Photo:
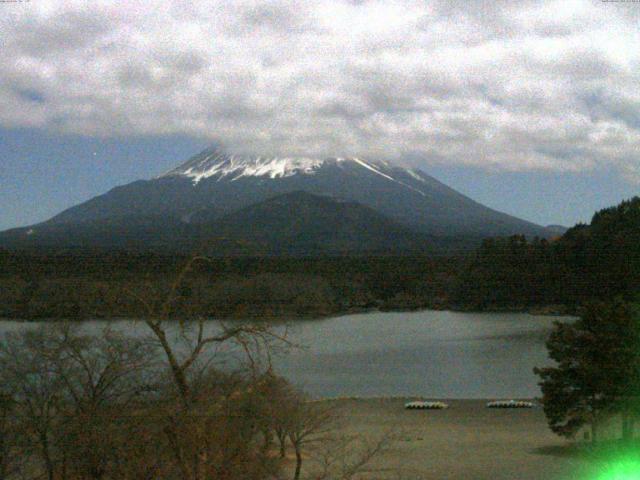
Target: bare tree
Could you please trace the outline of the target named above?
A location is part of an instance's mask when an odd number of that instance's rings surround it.
[[[7,336],[0,346],[1,376],[15,391],[15,408],[21,420],[23,432],[33,439],[48,479],[74,477],[97,479],[105,478],[113,464],[119,441],[124,440],[115,434],[124,418],[128,418],[130,404],[146,390],[150,362],[153,356],[145,343],[105,329],[100,336],[82,335],[77,327],[65,324],[59,324],[32,331]]]
[[[243,459],[245,465],[260,463],[248,458],[254,455],[253,446],[256,434],[260,432],[257,419],[264,414],[256,412],[255,404],[249,411],[238,411],[239,399],[246,408],[248,404],[247,398],[256,396],[254,389],[245,383],[235,391],[221,396],[216,391],[216,374],[213,364],[215,352],[224,347],[230,347],[242,353],[244,366],[248,369],[250,378],[255,379],[260,376],[263,359],[269,366],[271,349],[275,343],[287,344],[286,334],[278,334],[266,323],[235,322],[230,324],[219,322],[213,330],[207,331],[205,319],[201,317],[170,324],[172,310],[184,281],[196,262],[206,260],[202,257],[193,257],[181,271],[165,299],[158,304],[136,295],[146,312],[144,321],[164,355],[178,402],[175,408],[165,407],[166,424],[164,430],[169,448],[183,480],[199,480],[206,478],[207,472],[215,472],[216,478],[233,478],[240,474],[250,479],[248,471],[240,472],[231,467],[242,465],[239,459]],[[169,336],[171,327],[178,329],[178,333],[183,341],[180,347],[171,342]],[[228,436],[214,441],[215,432],[234,432],[233,438]],[[266,461],[267,457],[263,447],[261,461]],[[224,450],[219,445],[227,445]]]
[[[383,468],[372,466],[373,461],[390,448],[399,435],[392,430],[370,440],[357,436],[343,433],[339,409],[334,403],[319,401],[310,401],[301,393],[289,387],[285,389],[288,395],[287,399],[278,401],[283,408],[283,418],[287,419],[285,425],[288,438],[294,449],[296,459],[293,479],[298,480],[302,478],[317,480],[350,480],[364,474],[372,475],[376,474],[395,475],[400,479],[404,471],[399,468]],[[307,474],[302,476],[302,464],[307,457],[309,465]]]
[[[264,450],[271,448],[272,437],[275,436],[278,441],[279,458],[284,459],[286,455],[286,448],[288,436],[288,430],[291,423],[290,413],[297,407],[297,401],[298,393],[287,380],[282,377],[275,375],[272,370],[268,370],[256,385],[263,399],[265,407],[263,412],[265,417],[262,423],[265,437]]]
[[[287,435],[293,447],[296,459],[294,475],[294,480],[299,480],[302,468],[303,458],[303,450],[311,445],[320,443],[328,439],[328,435],[334,427],[335,417],[335,410],[326,404],[310,402],[301,394],[297,394],[288,401],[286,413],[289,419],[286,425]]]
[[[132,404],[153,388],[154,381],[150,368],[154,358],[153,348],[142,340],[125,336],[106,327],[98,336],[82,335],[69,325],[63,325],[57,329],[48,349],[42,352],[57,376],[62,380],[64,388],[65,418],[63,425],[65,438],[65,455],[73,469],[78,475],[95,480],[99,480],[108,475],[120,450],[119,443],[123,439],[117,434],[133,413]]]
[[[195,256],[190,259],[172,284],[165,299],[157,304],[134,292],[130,292],[144,307],[146,314],[144,321],[159,345],[165,357],[179,395],[185,406],[189,404],[191,392],[190,375],[192,367],[208,353],[224,344],[233,343],[241,349],[249,366],[254,370],[258,367],[258,360],[263,354],[270,363],[270,351],[276,341],[287,346],[286,332],[279,334],[266,322],[243,322],[237,321],[232,323],[218,322],[218,328],[212,332],[206,332],[205,319],[200,316],[188,320],[183,317],[177,323],[181,335],[188,345],[181,353],[168,339],[167,321],[171,319],[172,309],[179,297],[179,292],[186,278],[197,262],[207,261],[207,257]]]
[[[56,447],[56,431],[61,417],[60,400],[62,389],[62,382],[51,370],[41,353],[47,341],[46,333],[41,329],[36,331],[26,331],[19,334],[15,333],[7,334],[0,343],[0,374],[3,383],[11,389],[15,403],[16,415],[20,423],[20,428],[26,439],[26,443],[34,446],[33,451],[23,451],[23,456],[32,453],[37,457],[33,460],[34,468],[40,460],[45,477],[49,480],[54,480],[61,458],[60,453]]]
[[[18,448],[18,444],[20,437],[18,425],[15,419],[16,411],[16,406],[12,393],[0,393],[0,480],[8,480],[19,468],[19,460],[21,457],[21,453]]]
[[[312,477],[315,480],[349,480],[364,474],[372,475],[381,474],[400,476],[402,473],[400,469],[375,467],[371,464],[375,459],[388,450],[397,436],[390,431],[371,441],[367,441],[360,437],[334,433],[323,440],[312,452],[311,459],[314,469]]]

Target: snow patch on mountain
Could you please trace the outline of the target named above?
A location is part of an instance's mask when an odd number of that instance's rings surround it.
[[[383,173],[372,165],[357,158],[353,158],[352,160],[364,167],[372,171],[377,174],[382,176],[390,180],[410,189],[423,196],[426,196],[422,191],[414,187],[392,177],[384,173]],[[385,166],[388,166],[385,161]]]
[[[396,181],[395,179],[381,172],[375,168],[371,165],[357,158],[353,158],[353,161],[366,168],[392,181]]]
[[[266,176],[273,179],[287,177],[299,173],[312,174],[323,164],[323,160],[304,157],[279,157],[245,156],[235,155],[215,151],[195,157],[185,164],[161,176],[186,176],[193,180],[194,185],[205,179],[216,176],[218,181],[226,177],[231,182],[243,177],[257,177]]]
[[[413,178],[423,183],[425,183],[425,180],[419,173],[412,169],[407,169],[406,172]]]
[[[177,168],[168,172],[160,177],[177,176],[183,176],[192,179],[194,185],[205,179],[215,177],[218,182],[224,179],[231,181],[235,181],[244,177],[266,177],[273,179],[288,177],[298,174],[311,175],[316,173],[323,165],[330,164],[342,166],[349,163],[358,165],[388,180],[399,184],[424,196],[423,191],[391,176],[393,170],[387,162],[370,162],[354,157],[338,157],[322,159],[306,157],[271,157],[236,155],[213,149],[204,152]],[[423,182],[422,178],[409,171],[411,176]]]

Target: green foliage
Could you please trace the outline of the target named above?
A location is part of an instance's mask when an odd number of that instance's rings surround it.
[[[619,298],[609,302],[593,302],[584,308],[581,318],[573,323],[556,322],[555,327],[547,342],[550,357],[556,362],[558,366],[534,369],[535,373],[540,376],[544,407],[550,428],[557,434],[570,437],[586,423],[597,424],[598,417],[604,413],[622,412],[629,413],[637,404],[640,394],[640,315],[637,309]]]

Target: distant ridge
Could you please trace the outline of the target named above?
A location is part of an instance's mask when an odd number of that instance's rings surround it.
[[[373,210],[359,204],[298,191],[273,197],[226,216],[213,224],[212,228],[221,235],[252,246],[255,251],[271,254],[315,254],[322,253],[335,254],[350,253],[427,252],[435,249],[434,240],[423,234],[416,232],[393,221]]]
[[[545,227],[548,232],[553,235],[560,236],[564,234],[568,229],[569,228],[561,225],[548,225]]]

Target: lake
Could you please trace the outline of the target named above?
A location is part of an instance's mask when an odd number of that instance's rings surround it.
[[[572,317],[554,317],[507,313],[464,313],[428,310],[402,313],[376,312],[313,320],[297,320],[288,325],[289,338],[302,347],[274,359],[276,370],[315,397],[354,396],[414,396],[438,398],[532,398],[540,395],[537,378],[532,372],[533,366],[550,365],[544,342],[555,320],[568,321]],[[146,331],[142,322],[118,321],[112,324],[117,328],[139,334]],[[0,321],[0,332],[23,329],[38,324]],[[90,321],[83,324],[84,329],[100,331],[105,321]]]

